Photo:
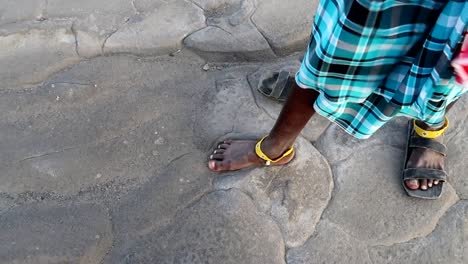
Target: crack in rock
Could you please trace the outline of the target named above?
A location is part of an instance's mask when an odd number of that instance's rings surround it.
[[[131,0],[131,4],[133,9],[135,13],[135,15],[141,14],[140,13],[140,12],[137,8],[135,4],[136,0]]]
[[[41,4],[41,9],[36,19],[38,21],[43,21],[48,19],[48,10],[47,12],[48,4],[48,0],[43,0],[43,2]]]
[[[444,263],[465,263],[462,258],[466,257],[466,228],[464,228],[468,215],[468,207],[466,203],[458,201],[438,220],[437,227],[432,232],[425,236],[416,238],[399,243],[394,243],[390,245],[377,245],[369,248],[369,252],[371,257],[375,263],[434,263],[435,260],[444,260],[435,262]],[[436,248],[438,250],[427,250]]]
[[[101,53],[104,54],[105,50],[105,46],[109,38],[116,33],[119,29],[117,28],[107,35],[102,43],[101,48]]]
[[[80,146],[74,146],[76,147],[72,147],[61,149],[62,150],[53,151],[37,155],[25,158],[20,160],[14,163],[18,164],[23,162],[26,161],[43,157],[47,156],[64,152],[70,150],[78,148]]]
[[[78,39],[77,32],[75,26],[75,22],[73,22],[70,29],[73,34],[73,35],[75,39],[75,52],[78,57],[81,57],[79,53],[78,43]]]
[[[284,245],[279,228],[267,215],[259,213],[250,197],[238,190],[231,189],[226,191],[222,190],[211,191],[203,194],[193,203],[177,213],[176,217],[172,219],[170,223],[161,229],[152,231],[141,236],[136,241],[124,244],[114,250],[114,254],[110,258],[109,263],[115,263],[124,260],[134,263],[143,263],[150,262],[154,263],[193,262],[200,263],[204,262],[215,263],[227,262],[232,263],[268,263],[277,264],[284,263]],[[194,243],[199,246],[193,248]]]
[[[253,20],[252,18],[256,11],[255,10],[249,18],[250,21],[256,30],[264,39],[268,45],[271,51],[275,56],[279,56],[275,49],[273,47],[272,43],[270,41],[263,32],[259,30],[257,25],[256,24]]]

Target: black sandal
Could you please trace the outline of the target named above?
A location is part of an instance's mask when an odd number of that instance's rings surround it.
[[[292,85],[294,84],[295,80],[295,74],[287,70],[281,70],[278,72],[269,71],[262,75],[258,84],[257,90],[265,96],[281,102],[285,101],[292,89]]]
[[[408,128],[408,135],[407,144],[404,167],[402,175],[402,183],[405,190],[409,196],[424,199],[437,199],[441,196],[443,185],[447,178],[447,173],[443,170],[424,168],[407,168],[407,164],[411,148],[426,148],[446,156],[447,149],[446,145],[443,144],[430,138],[425,138],[418,135],[414,129],[414,122],[410,120]],[[440,184],[434,185],[426,190],[417,189],[413,190],[406,186],[405,181],[414,179],[419,180],[427,179],[432,180],[438,180]],[[448,121],[446,121],[446,126],[442,129],[445,130],[448,125]]]

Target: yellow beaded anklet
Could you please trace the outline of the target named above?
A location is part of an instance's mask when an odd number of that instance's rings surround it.
[[[429,139],[433,139],[438,137],[442,135],[449,126],[449,121],[447,117],[445,117],[445,122],[443,127],[439,130],[434,131],[426,130],[423,129],[416,124],[416,120],[413,120],[414,129],[417,135],[418,135],[421,137]]]

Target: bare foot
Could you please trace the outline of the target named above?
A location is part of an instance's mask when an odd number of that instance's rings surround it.
[[[433,169],[444,170],[445,161],[445,157],[441,154],[432,150],[421,148],[415,148],[411,150],[410,155],[407,164],[407,168],[428,168]],[[414,190],[418,189],[425,190],[429,189],[434,185],[438,185],[440,181],[434,180],[408,180],[404,182],[408,188]],[[434,139],[435,140],[442,143],[444,135]]]
[[[208,165],[209,168],[214,171],[230,171],[237,170],[253,166],[261,166],[265,165],[265,161],[258,157],[255,152],[255,146],[258,141],[254,140],[226,140],[219,144],[216,149],[211,153]],[[280,157],[285,150],[279,150],[269,146],[267,137],[262,145],[262,150],[270,157]],[[295,154],[293,153],[273,165],[283,165],[291,161]]]

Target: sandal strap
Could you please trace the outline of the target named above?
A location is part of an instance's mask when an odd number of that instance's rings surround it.
[[[288,80],[290,76],[290,72],[289,71],[281,70],[278,75],[278,78],[276,83],[273,88],[271,93],[270,96],[276,99],[280,99],[281,96],[287,85]]]
[[[409,168],[404,170],[403,175],[403,180],[410,180],[414,179],[419,180],[425,179],[432,180],[437,180],[443,182],[445,182],[447,177],[447,173],[445,171],[436,169],[422,168]]]
[[[432,150],[444,156],[446,156],[447,150],[447,148],[445,144],[439,142],[432,139],[423,138],[416,136],[412,136],[408,146],[411,148],[423,148]]]
[[[255,148],[255,152],[257,155],[259,157],[265,161],[265,163],[267,166],[273,163],[276,163],[280,161],[285,157],[290,155],[290,154],[294,152],[294,147],[289,148],[286,152],[285,152],[278,158],[274,160],[268,157],[261,149],[261,144],[264,140],[264,139],[268,137],[270,135],[267,135],[257,142]]]

